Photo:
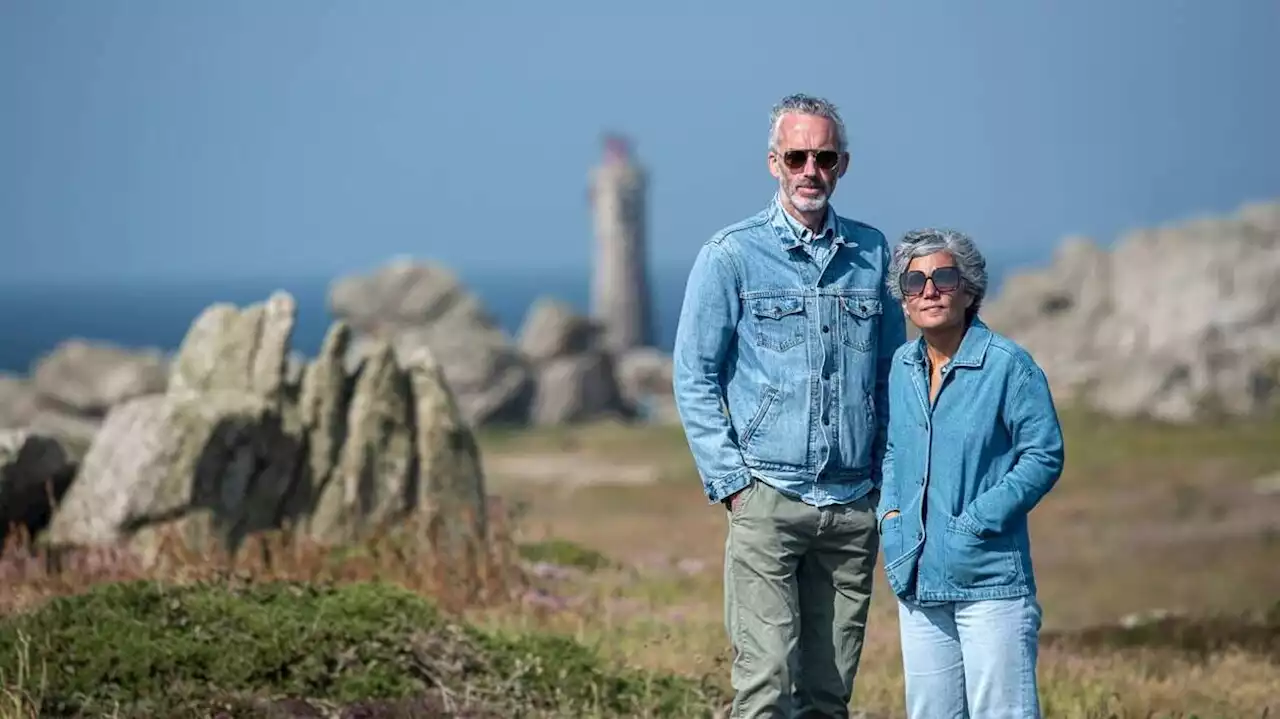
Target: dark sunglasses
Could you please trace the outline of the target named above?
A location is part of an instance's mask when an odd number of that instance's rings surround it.
[[[834,150],[788,150],[781,155],[784,163],[790,170],[798,170],[804,167],[810,154],[814,155],[816,167],[823,170],[833,170],[837,165],[840,158],[840,153]]]
[[[905,272],[900,276],[900,288],[905,296],[915,296],[923,293],[927,282],[931,280],[939,293],[946,293],[954,291],[960,286],[961,280],[960,270],[956,267],[937,267],[930,276],[918,270]]]

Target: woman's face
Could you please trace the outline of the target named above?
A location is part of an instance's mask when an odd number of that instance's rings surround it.
[[[966,310],[972,305],[973,297],[964,290],[959,271],[951,254],[945,250],[929,255],[913,259],[899,281],[904,297],[904,309],[912,323],[921,330],[938,330],[964,326]]]

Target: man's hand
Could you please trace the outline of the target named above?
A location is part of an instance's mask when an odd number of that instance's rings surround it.
[[[732,512],[736,511],[740,502],[741,502],[743,490],[741,489],[725,498],[722,502],[726,508],[727,511]]]

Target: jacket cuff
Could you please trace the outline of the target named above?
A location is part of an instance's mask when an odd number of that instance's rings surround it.
[[[711,504],[723,502],[726,498],[747,487],[751,482],[752,478],[748,470],[743,469],[727,476],[704,482],[704,490]]]

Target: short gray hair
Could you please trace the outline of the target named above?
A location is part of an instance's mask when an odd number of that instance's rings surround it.
[[[987,291],[988,277],[985,258],[970,237],[958,231],[947,229],[924,228],[907,232],[893,250],[886,282],[893,297],[901,303],[904,299],[899,282],[900,277],[914,259],[945,251],[953,257],[961,275],[964,289],[975,299],[966,314],[966,321],[971,321],[977,314]]]
[[[777,151],[779,124],[785,114],[801,114],[826,118],[835,124],[839,152],[847,152],[847,138],[845,126],[836,106],[831,102],[823,98],[804,94],[792,94],[779,101],[772,109],[770,119],[769,149]]]

